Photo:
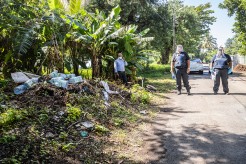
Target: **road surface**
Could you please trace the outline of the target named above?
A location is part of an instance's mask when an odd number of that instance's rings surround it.
[[[146,133],[145,144],[146,163],[166,164],[209,164],[211,163],[246,164],[246,76],[230,75],[229,82],[230,95],[224,95],[223,90],[221,85],[217,96],[213,94],[213,81],[209,78],[209,74],[200,75],[196,74],[190,75],[191,92],[192,96],[187,96],[185,90],[182,90],[183,94],[177,96],[175,92],[162,95],[166,96],[167,104],[162,104],[161,111],[157,118],[152,124],[151,128],[153,132]]]

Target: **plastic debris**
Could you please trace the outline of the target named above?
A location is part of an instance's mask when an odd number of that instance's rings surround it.
[[[112,106],[107,102],[105,101],[104,105],[108,107]]]
[[[112,94],[119,94],[119,92],[117,91],[111,91],[109,88],[108,83],[104,81],[100,81],[100,83],[104,88],[107,93]]]
[[[49,78],[60,77],[58,75],[58,71],[56,70],[54,71],[49,75],[51,77]]]
[[[22,72],[14,72],[16,73],[11,73],[11,76],[15,83],[23,83],[27,81],[28,80],[30,79]]]
[[[27,89],[27,86],[23,84],[21,85],[20,85],[14,88],[14,93],[17,95],[24,93]]]
[[[63,111],[59,111],[58,114],[59,116],[63,116],[65,113]]]
[[[94,127],[94,124],[93,123],[89,121],[84,121],[86,122],[82,122],[81,124],[88,129],[90,129]]]
[[[58,116],[54,116],[53,119],[58,122],[59,122],[60,118]]]
[[[54,134],[50,132],[46,133],[45,137],[48,138],[53,138],[54,136]]]
[[[80,131],[80,135],[83,137],[88,137],[88,135],[89,135],[87,131]]]
[[[76,76],[78,77],[73,77],[69,79],[69,83],[74,84],[83,82],[83,80],[81,76]]]
[[[211,72],[211,78],[214,82],[216,79],[216,72]]]
[[[146,88],[150,90],[157,91],[157,88],[151,85],[147,85]]]
[[[146,115],[147,113],[147,111],[145,110],[141,111],[140,110],[140,114]]]
[[[228,70],[228,74],[232,74],[232,68],[229,68]]]
[[[14,88],[14,93],[18,95],[19,94],[20,94],[24,93],[27,89],[31,88],[34,84],[38,83],[38,78],[34,78],[27,80],[25,83]]]
[[[7,105],[0,105],[0,107],[4,109],[7,108]]]
[[[49,82],[53,84],[58,81],[60,80],[64,80],[64,78],[62,77],[55,77],[53,78],[49,81]]]
[[[64,80],[59,80],[55,82],[54,85],[58,87],[63,87],[61,88],[67,89],[68,87],[68,81]]]
[[[75,74],[67,74],[66,77],[67,78],[69,79],[75,77]]]
[[[176,79],[176,76],[174,72],[172,72],[171,75],[172,75],[172,79]]]
[[[102,91],[103,93],[103,97],[105,101],[108,101],[109,100],[109,96],[108,92],[104,91]]]

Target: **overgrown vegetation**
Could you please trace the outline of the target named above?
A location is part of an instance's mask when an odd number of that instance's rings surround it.
[[[107,147],[122,138],[125,142],[120,142],[119,146],[123,148],[126,143],[125,135],[146,119],[150,119],[158,110],[150,106],[152,100],[153,94],[148,92],[137,84],[128,89],[111,82],[109,83],[110,89],[119,91],[121,95],[111,95],[107,105],[103,99],[102,88],[98,87],[97,81],[90,81],[90,85],[97,86],[93,92],[78,93],[75,89],[68,91],[58,88],[54,88],[47,84],[40,84],[35,86],[27,92],[20,96],[13,95],[12,90],[14,86],[10,83],[1,88],[0,105],[1,103],[0,122],[0,146],[1,150],[0,155],[0,163],[18,163],[41,162],[47,163],[51,162],[62,163],[73,163],[77,161],[87,163],[93,163],[107,161],[113,163],[127,158],[119,152],[110,153],[108,149],[105,151]],[[144,84],[153,84],[157,78],[162,78],[164,70],[168,71],[168,66],[151,65],[149,66],[156,71],[148,73],[152,74]],[[169,84],[169,89],[173,87],[173,80],[167,80],[162,81],[162,86],[156,85],[159,93],[167,89]],[[80,124],[85,121],[89,121],[95,124],[93,128],[87,129]],[[33,103],[22,103],[26,99],[30,99]],[[85,137],[81,136],[84,130],[89,134]],[[38,101],[33,98],[34,93],[37,97],[42,96]],[[147,111],[147,115],[140,114],[140,111]],[[58,103],[55,101],[62,101],[64,103]],[[144,72],[147,78],[148,72]],[[52,93],[63,93],[58,95]],[[51,99],[55,100],[53,101],[47,101]]]

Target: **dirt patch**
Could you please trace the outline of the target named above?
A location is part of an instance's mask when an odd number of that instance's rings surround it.
[[[246,72],[246,65],[238,64],[235,68],[234,66],[234,71],[237,72]]]

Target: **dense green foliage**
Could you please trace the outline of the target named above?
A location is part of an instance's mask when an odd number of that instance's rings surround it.
[[[236,35],[235,37],[228,40],[226,44],[226,45],[231,52],[229,53],[233,54],[237,54],[238,53],[244,55],[246,54],[246,1],[244,0],[224,0],[224,2],[220,4],[220,7],[228,10],[228,15],[231,16],[235,15],[234,32],[235,30]]]
[[[127,72],[134,75],[136,68],[142,69],[144,65],[149,63],[153,56],[159,56],[159,60],[163,63],[168,63],[169,57],[173,51],[173,44],[182,44],[187,52],[196,54],[200,54],[200,45],[203,39],[209,32],[209,25],[215,21],[215,17],[211,16],[212,12],[210,3],[197,6],[185,6],[182,1],[177,0],[167,1],[144,0],[125,1],[121,0],[105,1],[89,0],[91,1],[77,0],[41,0],[37,2],[30,0],[0,0],[1,7],[0,16],[0,42],[2,46],[0,48],[0,65],[5,76],[9,76],[11,72],[20,70],[33,72],[38,74],[47,73],[55,69],[61,72],[67,71],[79,74],[79,67],[86,68],[86,62],[92,60],[92,76],[96,77],[113,78],[113,61],[117,56],[117,52],[122,52],[129,63]]]

